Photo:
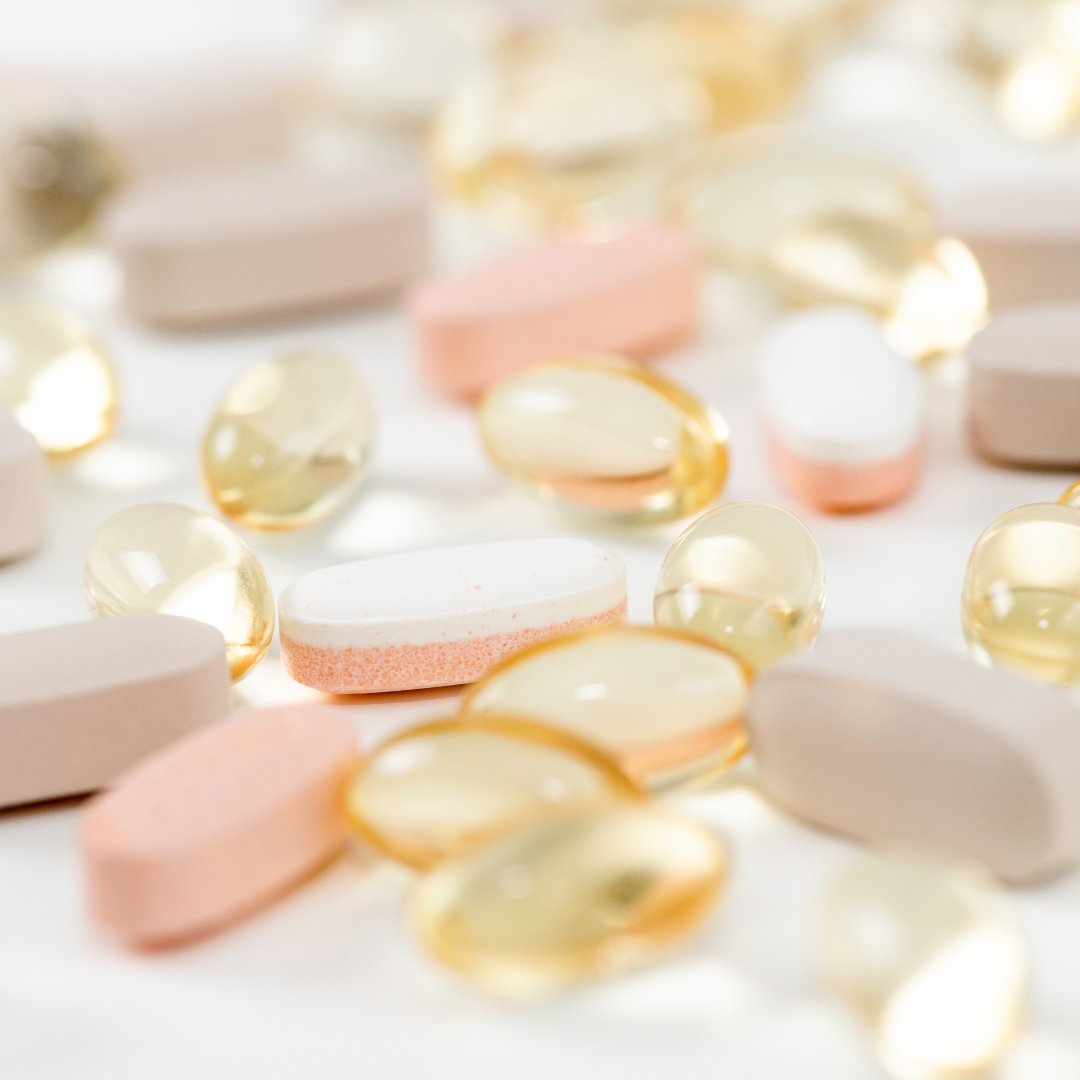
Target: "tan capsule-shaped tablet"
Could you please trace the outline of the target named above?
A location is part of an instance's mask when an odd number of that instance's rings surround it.
[[[357,832],[393,858],[423,869],[544,816],[605,803],[642,799],[644,795],[605,753],[567,731],[507,715],[464,716],[415,727],[385,742],[363,763],[347,787],[346,805],[350,821]]]
[[[112,783],[123,771],[169,743],[229,713],[229,672],[221,632],[202,623],[169,614],[79,623],[0,636],[0,807],[82,794]]]
[[[618,974],[655,961],[682,942],[708,914],[726,874],[726,854],[720,839],[701,823],[648,806],[619,806],[558,815],[513,832],[463,856],[442,863],[419,882],[411,902],[411,921],[425,946],[438,959],[489,992],[511,998],[538,998],[585,980]]]
[[[346,827],[340,801],[343,784],[357,757],[356,737],[349,719],[332,707],[307,704],[251,710],[187,738],[132,770],[111,790],[90,803],[82,819],[81,842],[89,909],[95,922],[134,948],[178,944],[222,928],[274,899],[334,856],[345,843]]]
[[[45,460],[33,435],[20,425],[8,411],[0,405],[0,524],[0,563],[31,553],[42,544],[45,530],[45,489],[47,474]]]
[[[1006,880],[1023,882],[1061,872],[1080,852],[1080,713],[1064,694],[1001,670],[987,670],[964,658],[898,633],[861,627],[824,636],[812,652],[791,657],[762,673],[751,692],[746,725],[766,791],[784,806],[808,821],[870,842],[900,844],[976,860]]]

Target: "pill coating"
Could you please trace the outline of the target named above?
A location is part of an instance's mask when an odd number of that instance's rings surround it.
[[[0,519],[0,563],[32,553],[43,543],[45,529],[45,496],[47,473],[45,460],[33,435],[20,425],[4,407],[0,405],[0,507],[4,507]]]

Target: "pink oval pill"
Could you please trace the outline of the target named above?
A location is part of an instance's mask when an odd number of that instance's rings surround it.
[[[44,537],[46,467],[44,459],[35,439],[6,409],[0,407],[0,563],[28,554],[40,546]]]

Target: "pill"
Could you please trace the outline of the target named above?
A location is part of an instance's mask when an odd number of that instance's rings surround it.
[[[816,931],[816,967],[827,989],[866,1024],[879,1057],[889,1076],[947,1080],[958,1076],[981,1075],[1000,1058],[1022,1025],[1027,995],[1028,949],[998,892],[978,872],[911,856],[862,859],[843,871],[830,886],[820,910]]]
[[[1080,305],[1021,306],[997,315],[973,340],[969,348],[968,406],[970,435],[975,448],[983,457],[1002,462],[1041,467],[1080,466],[1080,434],[1074,420],[1080,405],[1080,350],[1075,343],[1080,327]]]
[[[899,633],[860,627],[823,636],[812,652],[792,657],[761,674],[751,691],[746,724],[765,790],[782,805],[812,823],[871,842],[897,844],[975,860],[1009,881],[1027,881],[1059,872],[1080,853],[1080,799],[1074,779],[1080,764],[1080,712],[1058,691],[1001,670],[987,670],[969,660]]]
[[[45,529],[45,488],[47,476],[45,461],[35,439],[7,410],[0,406],[0,505],[4,508],[0,516],[0,563],[31,553],[43,543]]]
[[[223,928],[272,901],[329,861],[344,846],[347,830],[341,803],[344,784],[358,756],[352,723],[332,707],[304,704],[250,710],[186,738],[137,766],[88,806],[82,818],[80,837],[89,912],[96,923],[130,947],[151,947],[179,944]]]
[[[1022,507],[1000,516],[979,536],[970,556],[964,580],[961,609],[964,632],[973,655],[983,663],[1003,663],[1039,680],[1068,684],[1080,680],[1080,512],[1073,507],[1047,503]]]
[[[0,806],[10,806],[86,793],[110,784],[126,769],[169,743],[229,713],[229,679],[222,637],[217,630],[184,617],[156,615],[72,624],[0,636]]]
[[[423,869],[544,816],[612,802],[644,799],[640,790],[605,753],[566,731],[507,715],[487,715],[478,717],[466,716],[423,724],[386,741],[363,763],[346,789],[346,807],[351,824],[359,834],[391,857]]]
[[[248,546],[228,527],[208,514],[170,502],[133,505],[107,519],[94,535],[86,559],[85,588],[90,610],[96,618],[153,613],[183,615],[215,626],[225,638],[226,653],[234,682],[264,657],[272,639],[275,622],[274,596],[262,567]]]
[[[715,641],[756,671],[788,652],[810,645],[818,632],[825,607],[825,578],[820,552],[810,531],[798,518],[783,509],[766,503],[744,502],[723,505],[703,515],[688,527],[668,552],[661,569],[654,596],[654,617],[657,626],[689,630]]]
[[[1057,500],[1059,504],[1080,509],[1080,479],[1071,485]]]
[[[540,998],[584,980],[613,975],[657,961],[684,940],[708,915],[726,875],[726,854],[720,839],[700,823],[651,807],[620,806],[562,814],[534,823],[436,867],[418,882],[410,903],[411,922],[420,939],[434,957],[492,994],[519,999]]]
[[[790,490],[812,506],[835,511],[867,509],[892,503],[909,493],[917,480],[924,392],[921,374],[889,345],[875,319],[857,308],[830,307],[785,317],[766,338],[759,361],[759,388],[769,447],[776,471]]]
[[[412,294],[409,305],[423,371],[433,385],[454,396],[472,398],[496,380],[530,364],[570,353],[609,352],[641,359],[679,343],[691,334],[696,320],[698,260],[690,238],[663,226],[648,226],[606,238],[560,239],[535,243],[482,265],[420,284]]]
[[[126,304],[133,316],[153,324],[191,328],[285,315],[391,295],[419,273],[426,261],[427,233],[424,186],[417,168],[403,158],[375,155],[326,169],[290,162],[177,177],[137,187],[120,196],[103,224],[106,241],[119,259],[124,274]]]
[[[687,783],[736,760],[747,747],[743,719],[751,672],[739,659],[707,640],[685,632],[651,627],[626,626],[579,631],[533,646],[505,660],[466,692],[461,711],[472,716],[513,715],[557,726],[589,741],[609,753],[628,775],[656,790]]]
[[[573,538],[488,543],[389,555],[323,569],[306,575],[282,592],[279,602],[282,663],[286,672],[301,684],[332,693],[366,693],[465,683],[476,679],[493,663],[533,643],[576,629],[624,623],[627,617],[625,572],[621,559],[594,544]]]
[[[0,300],[0,403],[10,410],[22,426],[33,434],[42,450],[52,458],[63,458],[80,452],[110,436],[116,421],[118,392],[115,372],[108,356],[78,315],[54,305],[22,297]]]
[[[203,475],[213,500],[225,514],[249,528],[289,528],[305,526],[326,518],[342,506],[361,479],[372,439],[373,409],[367,390],[348,361],[334,353],[308,349],[266,360],[247,369],[229,389],[210,422],[202,446]]]

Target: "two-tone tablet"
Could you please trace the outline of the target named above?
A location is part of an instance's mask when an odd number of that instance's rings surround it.
[[[43,543],[45,529],[45,489],[47,473],[44,457],[33,435],[20,425],[8,411],[0,405],[0,504],[3,508],[0,518],[0,563],[32,553]]]

